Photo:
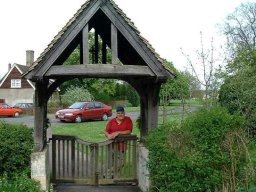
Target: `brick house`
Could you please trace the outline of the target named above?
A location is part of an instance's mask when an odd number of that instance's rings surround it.
[[[12,106],[17,103],[33,103],[34,93],[35,88],[33,83],[29,80],[22,78],[23,74],[28,71],[29,67],[33,62],[34,58],[34,51],[30,50],[26,51],[26,66],[24,65],[14,63],[13,65],[9,64],[8,69],[8,71],[0,81],[0,99],[6,103]]]

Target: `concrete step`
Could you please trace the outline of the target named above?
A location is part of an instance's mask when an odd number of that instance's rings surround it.
[[[136,186],[130,186],[110,185],[92,186],[76,184],[72,183],[73,184],[65,183],[60,183],[62,184],[57,184],[54,186],[54,190],[57,192],[141,192],[139,188]]]

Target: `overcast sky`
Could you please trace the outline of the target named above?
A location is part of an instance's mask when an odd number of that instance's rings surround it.
[[[187,54],[192,54],[199,48],[200,36],[202,30],[205,42],[210,42],[213,36],[216,43],[220,42],[217,32],[216,24],[222,23],[226,16],[234,11],[242,2],[246,2],[246,0],[152,0],[115,0],[116,4],[121,8],[134,23],[141,33],[152,45],[160,56],[168,60],[173,62],[176,68],[183,70],[186,65],[186,60],[179,49],[182,48]],[[14,63],[25,64],[25,56],[26,50],[35,50],[35,60],[67,22],[76,12],[86,0],[0,0],[0,21],[1,25],[0,36],[0,78],[8,71],[8,63]]]

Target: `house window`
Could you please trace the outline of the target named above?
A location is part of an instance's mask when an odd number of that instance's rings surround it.
[[[21,88],[21,79],[11,79],[11,88]]]

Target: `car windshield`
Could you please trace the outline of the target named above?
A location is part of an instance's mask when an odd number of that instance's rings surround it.
[[[82,109],[83,108],[85,104],[82,102],[77,102],[75,103],[70,106],[69,105],[69,109]]]
[[[18,103],[13,106],[14,107],[20,107],[21,105],[22,104]]]

